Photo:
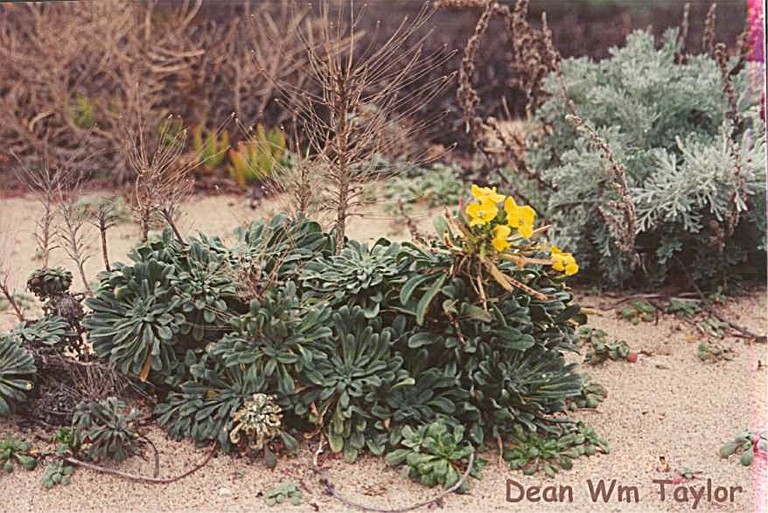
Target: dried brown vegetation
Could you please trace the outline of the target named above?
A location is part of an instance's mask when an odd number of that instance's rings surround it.
[[[430,11],[426,6],[414,20],[403,19],[397,29],[382,42],[373,37],[362,45],[358,26],[366,8],[357,10],[353,1],[333,14],[327,2],[321,5],[321,32],[316,40],[305,31],[300,32],[309,62],[309,89],[282,84],[287,103],[307,141],[312,162],[323,177],[325,188],[322,192],[324,207],[333,213],[337,248],[342,248],[348,221],[360,204],[365,184],[377,179],[383,174],[375,159],[383,155],[409,162],[422,161],[425,155],[418,144],[419,136],[433,120],[416,113],[450,82],[451,75],[428,78],[451,55],[441,52],[424,55],[423,44],[429,33],[418,35],[429,19]],[[427,81],[414,90],[411,86],[426,77]]]
[[[99,2],[28,4],[0,13],[0,61],[4,70],[0,79],[0,115],[5,119],[0,129],[5,151],[16,154],[28,163],[37,162],[46,150],[52,159],[66,160],[76,153],[100,154],[91,164],[94,171],[107,167],[117,182],[130,181],[131,171],[120,139],[134,119],[163,113],[181,116],[186,125],[224,120],[232,113],[255,123],[279,94],[273,87],[276,80],[297,85],[303,84],[306,59],[296,33],[300,25],[307,34],[315,31],[303,12],[291,11],[287,0],[251,10],[245,2],[245,16],[233,16],[224,22],[198,20],[202,0],[181,2],[159,9],[155,2],[127,2],[108,0]]]

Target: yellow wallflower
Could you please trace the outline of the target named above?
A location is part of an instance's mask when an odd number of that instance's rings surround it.
[[[501,195],[496,192],[496,188],[482,187],[473,184],[471,187],[471,193],[474,198],[482,202],[486,200],[490,200],[494,203],[499,203],[505,200],[505,196]]]
[[[509,248],[511,243],[507,240],[511,233],[511,228],[506,225],[498,225],[493,228],[494,239],[493,237],[492,243],[497,252],[502,252]]]
[[[550,257],[553,262],[552,269],[559,271],[564,271],[566,275],[570,276],[575,274],[579,271],[579,267],[575,259],[571,253],[564,252],[554,245],[552,245],[550,251]]]
[[[529,238],[533,235],[534,229],[534,224],[536,213],[532,207],[528,206],[518,206],[513,197],[508,197],[504,204],[504,208],[507,215],[507,223],[512,227],[517,228],[520,234],[524,237]]]
[[[469,226],[484,225],[493,220],[498,215],[498,210],[495,203],[490,200],[485,200],[479,203],[470,203],[465,210],[470,219]]]

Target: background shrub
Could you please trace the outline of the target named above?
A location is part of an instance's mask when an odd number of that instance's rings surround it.
[[[740,69],[734,58],[724,64],[735,73],[728,78],[739,93],[731,106],[717,62],[707,54],[681,56],[682,49],[675,30],[670,30],[658,46],[650,34],[638,31],[630,36],[625,47],[612,49],[611,58],[597,62],[584,58],[564,60],[562,67],[565,89],[578,114],[609,146],[620,166],[625,169],[628,194],[635,208],[636,227],[634,252],[621,250],[621,227],[609,218],[617,195],[611,183],[610,165],[587,130],[578,131],[564,118],[567,111],[557,77],[551,76],[546,84],[551,97],[538,111],[537,121],[547,127],[548,135],[535,141],[529,159],[553,188],[543,190],[542,206],[555,225],[554,239],[577,252],[589,276],[599,277],[614,285],[628,282],[657,283],[676,275],[702,282],[760,274],[765,267],[765,170],[764,165],[765,123],[759,118],[755,96],[748,93],[749,68]]]

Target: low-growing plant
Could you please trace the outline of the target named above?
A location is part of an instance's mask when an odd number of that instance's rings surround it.
[[[83,444],[88,444],[88,456],[91,460],[98,461],[109,459],[123,461],[129,455],[136,451],[139,434],[136,423],[139,417],[139,412],[133,409],[129,410],[123,402],[113,396],[103,400],[79,403],[73,416],[73,427],[80,431]]]
[[[266,381],[264,377],[258,374],[254,366],[225,366],[209,355],[204,355],[199,362],[190,366],[190,381],[181,384],[178,391],[173,391],[157,407],[155,412],[160,426],[166,428],[170,437],[177,440],[189,438],[199,443],[216,442],[225,450],[231,450],[233,445],[229,437],[234,425],[233,417],[254,394],[267,392]]]
[[[582,389],[580,395],[568,400],[568,408],[571,410],[575,410],[581,408],[594,409],[598,407],[601,402],[607,397],[607,391],[603,385],[591,382],[589,375],[583,375],[582,382]]]
[[[72,273],[62,268],[58,267],[56,268],[46,268],[35,270],[30,276],[27,281],[27,289],[40,299],[45,300],[57,295],[67,292],[72,284]]]
[[[725,338],[726,331],[729,327],[728,323],[716,317],[709,315],[702,320],[696,323],[696,327],[703,335],[714,338],[721,339]]]
[[[75,331],[67,320],[55,314],[46,316],[36,321],[28,321],[18,324],[6,337],[20,345],[27,345],[39,348],[53,348],[59,351],[70,349],[77,351],[82,351],[82,340],[79,334]]]
[[[42,483],[45,488],[49,490],[53,488],[57,485],[61,485],[66,486],[70,484],[71,478],[75,471],[75,467],[66,463],[62,460],[53,460],[47,464],[42,477]]]
[[[365,245],[351,240],[339,254],[312,261],[305,266],[303,272],[304,279],[303,286],[313,292],[317,300],[325,300],[336,306],[346,305],[362,307],[366,318],[378,317],[382,304],[393,298],[385,298],[385,294],[395,294],[406,278],[405,269],[407,262],[399,258],[400,246],[380,239],[370,249]]]
[[[370,246],[347,240],[337,252],[334,235],[302,217],[292,219],[282,215],[242,228],[233,247],[201,234],[196,242],[239,281],[237,298],[227,303],[228,327],[207,332],[204,345],[178,352],[186,344],[180,327],[169,336],[169,349],[186,373],[173,372],[175,381],[153,372],[149,379],[160,379],[170,390],[154,411],[159,423],[173,439],[189,438],[201,444],[217,442],[224,451],[263,453],[268,466],[276,464],[276,454],[295,450],[297,435],[319,434],[329,442],[330,450],[353,462],[364,450],[378,456],[402,447],[407,433],[415,433],[436,422],[444,422],[452,438],[460,425],[461,437],[474,448],[506,437],[517,426],[530,432],[551,428],[553,415],[567,411],[569,400],[583,393],[582,377],[574,372],[577,364],[566,362],[564,351],[578,351],[576,329],[587,320],[565,285],[567,277],[579,271],[574,255],[540,241],[533,210],[487,188],[472,187],[473,200],[457,216],[449,215],[438,224],[438,237],[424,244],[377,242]],[[132,266],[117,265],[115,271],[104,276],[96,298],[120,296],[125,276],[147,263],[171,270],[155,279],[131,280],[152,283],[164,292],[149,294],[164,311],[177,312],[183,290],[176,280],[188,265],[189,245],[169,237],[137,248]],[[125,315],[109,317],[96,307],[90,317],[107,327],[125,321]],[[426,481],[455,482],[447,470]],[[131,362],[144,362],[145,352],[131,358]],[[96,349],[111,359],[118,353],[105,351]]]
[[[481,478],[480,473],[486,462],[477,456],[470,460],[470,456],[475,452],[475,448],[465,437],[464,427],[460,425],[450,425],[443,421],[437,421],[414,430],[408,426],[403,428],[403,440],[399,443],[402,447],[389,452],[385,458],[388,465],[395,467],[403,466],[403,476],[429,487],[440,486],[447,489],[457,484],[471,462],[472,466],[468,474],[477,479]],[[459,487],[457,491],[461,493],[469,489],[469,483],[466,479]]]
[[[266,490],[264,494],[266,504],[271,507],[281,504],[287,501],[293,506],[297,506],[301,504],[303,498],[302,493],[299,487],[296,483],[290,482],[275,486]]]
[[[636,325],[642,322],[653,322],[656,320],[657,308],[653,305],[646,301],[633,301],[631,305],[622,309],[618,313],[619,317]]]
[[[764,431],[757,431],[745,430],[738,434],[733,440],[726,443],[721,447],[719,453],[722,458],[727,458],[734,454],[740,454],[740,463],[744,466],[751,466],[756,455],[765,459],[768,454],[768,434]]]
[[[0,337],[0,416],[7,416],[11,414],[17,404],[26,400],[26,393],[32,390],[34,386],[33,380],[37,370],[33,356],[16,342],[9,337]]]
[[[679,316],[686,318],[693,318],[700,314],[702,310],[698,300],[685,300],[672,298],[669,302],[665,310],[666,313]]]
[[[263,300],[252,300],[248,314],[232,319],[234,330],[206,349],[209,354],[219,359],[225,367],[252,366],[260,376],[265,378],[269,386],[275,387],[284,396],[293,394],[296,388],[295,376],[299,376],[320,354],[316,348],[318,341],[331,337],[331,330],[327,325],[332,311],[323,304],[313,307],[302,307],[294,282],[287,282],[284,288],[268,292]]]
[[[682,479],[691,480],[695,479],[703,473],[702,471],[696,470],[689,467],[684,466],[677,470],[677,473]]]
[[[503,457],[513,469],[520,470],[527,475],[532,475],[539,471],[550,477],[555,475],[560,469],[571,470],[574,459],[584,456],[591,456],[599,452],[606,454],[610,451],[607,443],[596,434],[593,430],[582,423],[583,422],[554,425],[550,430],[537,433],[524,431],[518,428],[515,433],[508,440],[503,453]]]
[[[392,352],[391,331],[383,327],[380,317],[369,321],[360,307],[343,306],[331,316],[334,327],[333,336],[321,343],[315,365],[305,373],[309,385],[301,394],[301,402],[306,408],[299,409],[297,413],[310,412],[310,420],[323,428],[332,452],[343,452],[346,461],[355,461],[360,451],[366,447],[366,434],[369,424],[373,424],[372,409],[382,401],[382,396],[389,391],[402,387],[412,385],[414,381],[403,368],[403,357]]]
[[[706,362],[728,361],[733,359],[735,355],[733,349],[714,344],[710,344],[705,341],[701,341],[698,347],[697,355],[700,360]]]
[[[188,352],[200,354],[206,343],[217,339],[228,330],[230,317],[244,310],[244,305],[240,302],[231,263],[215,241],[193,239],[184,243],[174,240],[170,230],[166,230],[161,237],[132,250],[129,254],[132,264],[115,263],[113,271],[100,274],[100,285],[94,297],[85,301],[91,311],[84,322],[95,351],[99,356],[108,358],[124,373],[147,380],[151,372],[156,373],[159,382],[179,383],[187,377],[187,360],[195,357]]]
[[[59,428],[52,438],[52,442],[56,444],[56,454],[58,455],[73,454],[71,455],[77,454],[81,447],[82,442],[79,430],[75,428]]]
[[[37,459],[33,451],[32,444],[28,441],[11,436],[7,436],[0,441],[0,463],[4,472],[9,473],[13,472],[15,466],[19,466],[26,470],[31,471],[35,469],[37,464]]]
[[[581,327],[579,330],[579,337],[581,344],[587,347],[584,361],[593,365],[598,365],[610,359],[616,361],[621,360],[625,360],[633,363],[637,358],[636,353],[631,352],[630,346],[624,340],[617,340],[612,342],[608,342],[608,334],[602,330],[588,327]]]

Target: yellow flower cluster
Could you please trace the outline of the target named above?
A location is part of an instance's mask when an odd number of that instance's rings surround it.
[[[575,259],[571,253],[564,252],[554,245],[552,245],[550,249],[550,257],[553,262],[552,268],[557,271],[564,271],[567,276],[577,274],[579,267]]]
[[[506,197],[496,192],[495,188],[472,185],[471,193],[477,202],[472,202],[467,206],[465,211],[469,219],[470,227],[487,225],[495,219],[499,212],[499,204],[503,203],[503,208],[506,215],[506,225],[498,225],[493,228],[494,239],[493,244],[497,251],[503,251],[510,246],[507,239],[512,233],[511,228],[516,228],[522,237],[529,238],[533,235],[536,212],[529,206],[519,206],[512,197]]]

